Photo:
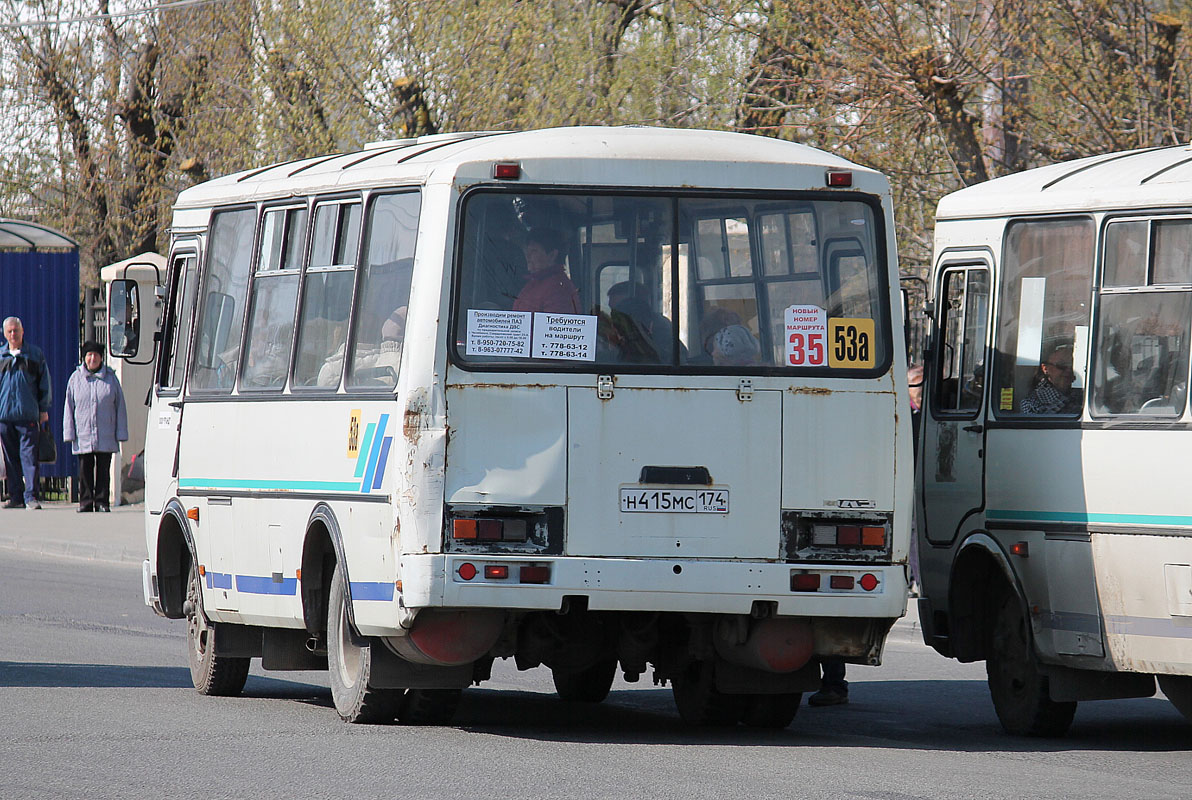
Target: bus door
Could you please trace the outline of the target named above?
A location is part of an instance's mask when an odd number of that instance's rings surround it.
[[[198,242],[191,239],[176,244],[170,264],[168,306],[164,317],[160,355],[158,359],[155,396],[146,431],[145,454],[146,464],[153,467],[145,470],[146,506],[157,512],[172,493],[178,470],[178,447],[182,414],[182,387],[190,346],[190,332],[198,279]]]
[[[986,373],[988,368],[987,341],[990,301],[990,273],[987,261],[950,263],[939,274],[934,343],[927,407],[923,420],[922,463],[922,497],[927,540],[942,544],[953,541],[964,518],[984,505],[984,494]]]

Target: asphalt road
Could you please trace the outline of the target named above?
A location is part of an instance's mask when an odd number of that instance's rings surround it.
[[[1023,740],[1005,736],[997,725],[984,683],[983,665],[961,665],[934,654],[904,625],[894,630],[881,668],[850,667],[851,704],[833,708],[802,708],[791,727],[781,732],[687,728],[677,719],[669,689],[619,682],[602,706],[563,703],[554,696],[547,670],[518,673],[509,662],[498,662],[492,682],[466,691],[455,725],[442,728],[345,725],[332,710],[325,673],[264,673],[255,668],[242,698],[201,697],[192,689],[186,664],[184,624],[157,618],[141,604],[139,567],[127,560],[32,552],[0,544],[0,798],[483,798],[1186,798],[1192,795],[1192,729],[1163,698],[1082,703],[1069,735],[1061,740]]]

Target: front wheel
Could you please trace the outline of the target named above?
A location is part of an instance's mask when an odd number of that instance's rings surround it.
[[[607,697],[616,674],[617,662],[614,658],[597,662],[583,669],[576,670],[552,669],[552,677],[558,696],[565,701],[592,703],[600,703]]]
[[[1158,681],[1159,687],[1172,704],[1188,721],[1192,723],[1192,676],[1172,675],[1158,675]]]
[[[372,667],[372,650],[368,643],[353,632],[348,619],[347,592],[342,567],[337,564],[331,581],[328,602],[327,639],[329,678],[334,705],[341,718],[350,723],[377,723],[390,722],[394,719],[401,694],[401,690],[373,688],[369,684]]]
[[[1033,648],[1028,624],[1016,595],[1008,592],[1003,599],[994,622],[991,650],[986,662],[988,683],[996,713],[1005,730],[1011,734],[1050,737],[1062,736],[1070,726],[1076,710],[1076,702],[1056,702],[1050,698],[1048,680],[1040,671]]]
[[[187,621],[188,661],[193,685],[201,694],[213,696],[235,696],[240,694],[246,682],[251,659],[246,657],[233,657],[216,655],[215,646],[218,635],[218,625],[207,620],[203,611],[200,577],[193,563],[188,568],[187,596],[184,608]]]

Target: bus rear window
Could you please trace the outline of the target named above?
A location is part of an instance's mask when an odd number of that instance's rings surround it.
[[[455,359],[465,365],[538,371],[615,369],[644,372],[686,371],[871,370],[884,365],[890,348],[883,301],[885,260],[873,206],[866,202],[818,197],[774,197],[581,194],[555,192],[521,193],[478,191],[465,198],[456,301]]]

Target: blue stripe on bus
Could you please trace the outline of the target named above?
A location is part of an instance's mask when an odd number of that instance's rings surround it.
[[[991,509],[986,512],[987,518],[993,520],[1028,522],[1044,522],[1086,524],[1091,523],[1116,524],[1125,524],[1156,527],[1167,526],[1192,526],[1192,516],[1132,514],[1125,514],[1090,512],[1057,512]]]
[[[380,489],[382,483],[392,439],[391,435],[383,438],[383,440],[375,477],[371,489]]]
[[[270,576],[236,575],[236,581],[237,591],[249,594],[278,595],[295,596],[297,591],[297,578],[283,578],[280,582],[276,581]]]
[[[354,477],[358,479],[363,477],[371,449],[371,445],[376,428],[376,423],[368,423],[364,436],[359,449]]]
[[[359,490],[364,493],[369,493],[372,487],[382,442],[389,417],[389,414],[382,414],[377,424],[377,428],[372,440],[372,444],[369,454],[367,467]]]
[[[351,581],[350,586],[350,592],[353,600],[382,601],[392,601],[394,595],[395,585],[391,582],[361,582]]]
[[[205,573],[207,588],[224,589],[232,589],[232,574],[207,571]]]
[[[355,481],[278,480],[260,479],[235,479],[190,478],[179,480],[179,487],[183,489],[232,489],[255,490],[309,491],[358,491],[360,485]]]

